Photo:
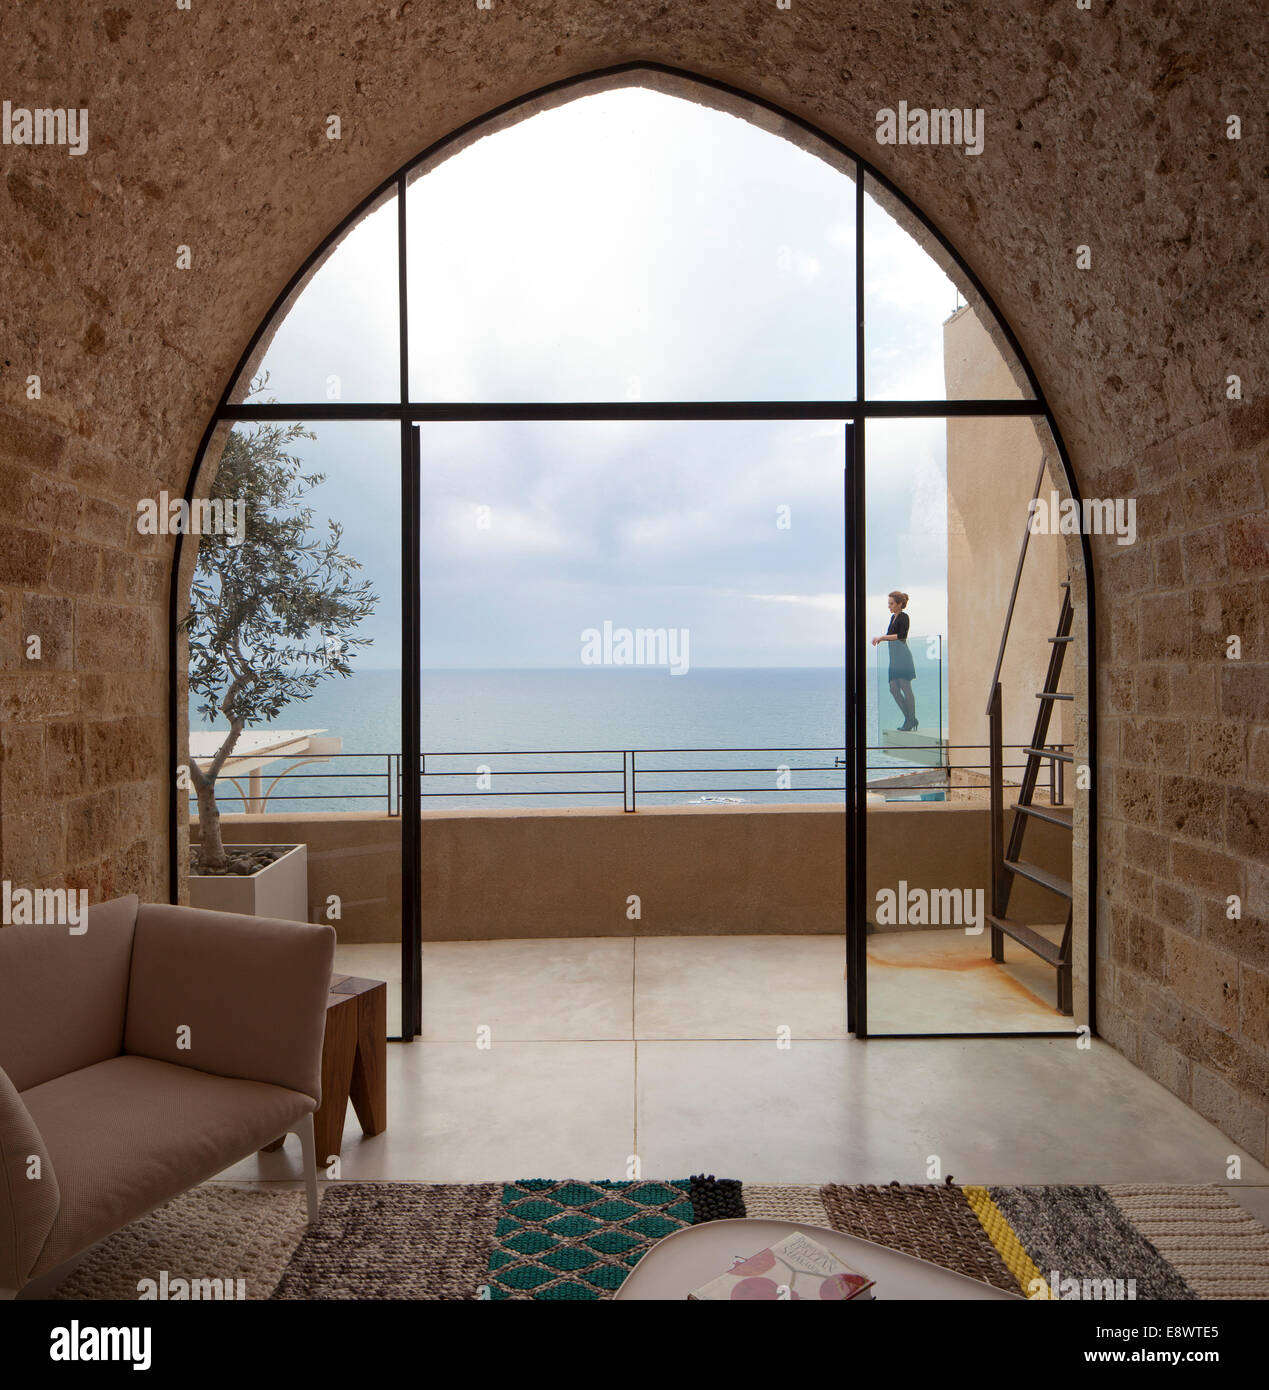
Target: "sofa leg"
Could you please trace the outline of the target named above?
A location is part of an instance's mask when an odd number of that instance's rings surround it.
[[[311,1226],[317,1222],[319,1201],[316,1166],[316,1148],[313,1113],[309,1112],[297,1124],[294,1131],[300,1139],[307,1194],[308,1221]]]

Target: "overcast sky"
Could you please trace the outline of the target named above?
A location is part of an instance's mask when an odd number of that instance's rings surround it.
[[[582,98],[483,139],[413,183],[409,193],[411,397],[418,400],[516,401],[852,398],[854,391],[854,183],[810,154],[735,117],[646,90],[629,89]],[[424,660],[435,667],[576,666],[584,627],[687,627],[693,666],[838,666],[842,660],[843,425],[825,421],[772,422],[452,424],[423,426]],[[276,335],[266,358],[270,399],[329,400],[332,375],[342,401],[397,399],[396,216],[392,202],[362,221],[318,272]],[[889,589],[909,591],[913,634],[946,632],[945,422],[876,420],[868,427],[868,635],[885,630]],[[887,399],[944,398],[942,323],[958,305],[955,288],[922,250],[870,199],[865,221],[868,394]],[[399,658],[399,428],[392,423],[318,423],[304,460],[329,475],[312,505],[345,524],[345,541],[383,595],[362,666],[393,667]]]

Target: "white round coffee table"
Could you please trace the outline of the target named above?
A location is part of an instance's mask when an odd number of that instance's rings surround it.
[[[876,1281],[873,1297],[886,1300],[1021,1300],[1021,1294],[1005,1291],[906,1254],[826,1228],[778,1219],[741,1218],[711,1221],[688,1227],[663,1238],[642,1258],[615,1294],[616,1299],[651,1300],[684,1300],[694,1290],[727,1271],[737,1256],[748,1258],[795,1231],[804,1232],[854,1268]]]

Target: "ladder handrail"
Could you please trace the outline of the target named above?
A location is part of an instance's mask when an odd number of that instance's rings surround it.
[[[996,662],[990,687],[987,714],[991,713],[991,704],[999,680],[1022,574],[1028,547],[1034,508],[1029,505],[1026,525],[1019,554]],[[1038,499],[1047,461],[1042,454],[1032,495],[1032,503]]]
[[[1003,887],[1004,836],[1002,716],[1001,686],[998,680],[993,686],[991,698],[988,707],[989,731],[989,818],[991,847],[990,854],[991,864],[990,895],[992,916],[1003,915]]]

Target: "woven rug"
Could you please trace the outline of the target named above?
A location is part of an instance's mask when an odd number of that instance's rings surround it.
[[[59,1299],[136,1300],[141,1280],[159,1280],[162,1270],[175,1278],[231,1280],[234,1293],[241,1279],[247,1298],[266,1299],[277,1285],[306,1232],[306,1204],[302,1192],[264,1193],[212,1182],[196,1188],[134,1222],[96,1246],[52,1296]]]
[[[303,1196],[204,1184],[103,1242],[56,1294],[63,1299],[135,1298],[142,1280],[214,1281],[251,1299],[593,1300],[610,1298],[639,1259],[662,1237],[694,1223],[746,1215],[821,1226],[856,1235],[1031,1298],[1269,1299],[1269,1232],[1219,1187],[1158,1185],[993,1187],[941,1185],[762,1185],[702,1176],[662,1181],[529,1180],[478,1184],[351,1182],[326,1185],[317,1225],[306,1228]]]

